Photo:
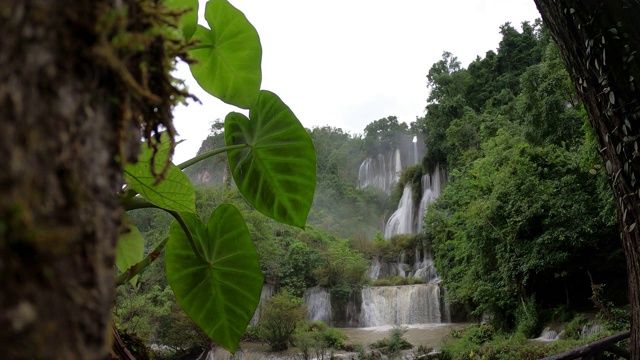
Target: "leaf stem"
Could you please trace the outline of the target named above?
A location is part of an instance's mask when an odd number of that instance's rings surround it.
[[[187,238],[194,253],[199,260],[205,263],[209,263],[200,252],[196,245],[192,234],[187,225],[182,217],[179,212],[175,211],[168,211],[176,220],[181,227],[185,234]]]
[[[166,245],[170,237],[167,237],[159,243],[146,257],[136,264],[132,266],[128,269],[115,278],[115,286],[117,287],[125,284],[129,281],[134,277],[142,273],[151,263],[157,259],[166,246]]]
[[[232,150],[240,149],[244,148],[249,147],[249,144],[239,144],[235,145],[227,146],[215,149],[205,153],[201,154],[182,163],[176,166],[182,170],[198,162],[215,155]]]
[[[134,196],[134,197],[127,199],[121,200],[125,211],[148,208],[154,208],[163,209],[149,202],[141,196]]]

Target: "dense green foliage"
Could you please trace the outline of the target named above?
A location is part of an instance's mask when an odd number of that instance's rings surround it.
[[[589,306],[590,282],[589,273],[594,275],[594,281],[611,283],[618,300],[624,299],[624,262],[616,234],[614,211],[605,175],[601,173],[592,135],[585,125],[586,116],[581,104],[577,101],[557,49],[537,23],[533,26],[525,22],[520,33],[508,24],[501,27],[502,39],[497,54],[489,51],[484,59],[478,58],[464,70],[453,55],[445,52],[442,60],[432,66],[428,76],[431,93],[425,116],[417,124],[426,134],[427,154],[422,164],[429,169],[440,163],[449,170],[449,182],[440,198],[428,210],[425,221],[426,234],[434,249],[436,266],[451,299],[466,306],[477,316],[489,313],[498,327],[517,330],[530,336],[537,332],[547,310],[562,304],[576,307]]]

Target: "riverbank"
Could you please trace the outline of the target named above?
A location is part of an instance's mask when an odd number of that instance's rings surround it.
[[[268,344],[257,342],[242,342],[238,351],[233,357],[229,352],[221,348],[215,348],[205,356],[200,358],[204,360],[229,360],[286,359],[300,359],[301,349],[292,347],[285,351],[277,352],[271,352]],[[447,323],[443,324],[425,324],[405,325],[407,331],[403,337],[414,346],[414,350],[421,346],[432,348],[440,348],[453,331],[463,330],[471,324],[465,323]],[[392,326],[382,326],[366,328],[339,328],[338,330],[348,337],[345,341],[347,348],[355,348],[359,346],[366,348],[375,342],[388,337]],[[333,354],[335,359],[348,359],[357,358],[357,352],[353,351],[336,350]],[[330,353],[328,350],[325,356]]]

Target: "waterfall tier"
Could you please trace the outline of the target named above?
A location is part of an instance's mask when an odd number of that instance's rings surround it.
[[[331,324],[331,319],[332,309],[331,305],[330,294],[327,289],[319,287],[314,287],[306,290],[303,295],[304,301],[307,307],[307,319],[314,321],[322,321],[327,324]]]
[[[371,287],[362,289],[362,304],[360,318],[360,327],[367,327],[408,324],[439,323],[443,320],[441,308],[442,306],[439,286],[435,284],[421,284],[415,285],[380,287]]]
[[[422,194],[418,209],[417,228],[417,233],[422,232],[424,225],[424,217],[426,213],[428,205],[436,200],[441,195],[443,187],[446,182],[447,176],[446,172],[441,169],[439,164],[437,165],[432,174],[423,175],[421,179],[421,184]]]
[[[384,235],[388,239],[395,235],[402,234],[414,234],[414,205],[411,185],[407,185],[404,189],[398,208],[390,217],[385,227]]]
[[[423,175],[421,179],[421,189],[422,193],[420,201],[417,207],[413,200],[413,190],[411,184],[406,185],[396,211],[389,217],[384,230],[384,236],[388,239],[395,235],[402,234],[415,234],[423,231],[424,225],[424,218],[429,204],[435,201],[442,192],[442,188],[446,181],[446,172],[442,170],[438,164],[432,174]]]
[[[379,258],[374,258],[367,272],[367,276],[373,280],[387,278],[391,278],[399,276],[405,278],[419,278],[423,280],[427,283],[438,283],[440,280],[436,273],[432,255],[425,250],[421,252],[416,248],[412,264],[406,262],[406,256],[400,255],[396,260],[381,262]]]
[[[370,186],[378,188],[390,195],[400,176],[401,172],[409,166],[418,164],[419,160],[424,156],[425,150],[423,141],[415,136],[405,136],[403,135],[397,148],[374,155],[365,159],[360,166],[358,175],[359,187],[362,188]]]
[[[264,283],[262,287],[259,304],[250,322],[250,325],[256,325],[259,319],[260,310],[263,305],[265,301],[269,299],[276,294],[276,287],[273,285]]]

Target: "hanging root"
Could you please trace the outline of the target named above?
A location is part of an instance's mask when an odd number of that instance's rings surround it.
[[[122,168],[127,163],[136,161],[139,150],[140,135],[146,140],[154,150],[150,168],[157,181],[164,177],[174,150],[176,133],[173,123],[172,109],[178,103],[190,98],[197,101],[193,95],[189,94],[181,82],[173,78],[170,73],[174,68],[176,59],[189,62],[187,52],[189,44],[184,41],[178,27],[178,23],[184,11],[166,8],[161,0],[121,0],[119,8],[103,11],[97,26],[97,32],[100,36],[90,55],[105,67],[100,80],[115,83],[109,88],[118,89],[115,93],[105,95],[114,100],[114,118],[117,122],[119,138],[119,156]],[[160,134],[165,130],[170,140],[170,154],[159,172],[155,163],[160,141]]]

